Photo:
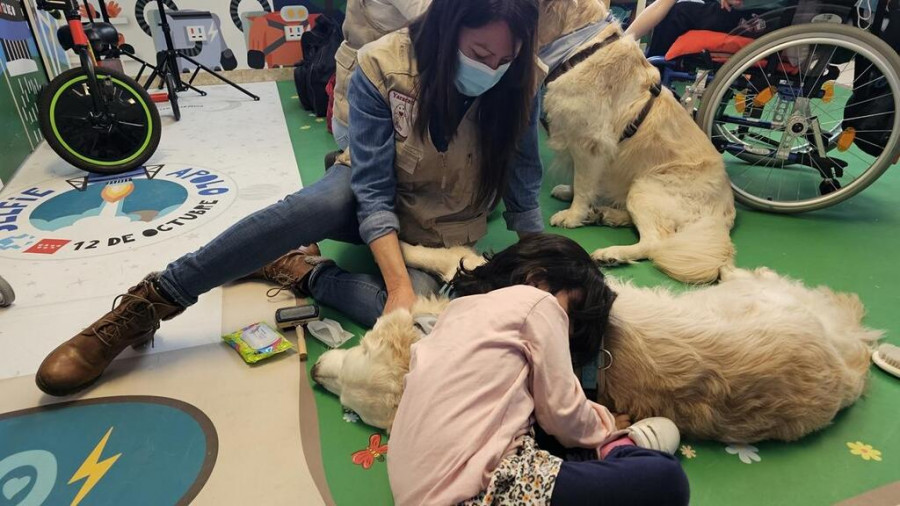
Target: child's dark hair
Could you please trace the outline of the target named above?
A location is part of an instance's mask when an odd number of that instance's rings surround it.
[[[558,235],[546,234],[536,234],[525,237],[515,244],[497,254],[487,256],[488,262],[472,270],[461,268],[450,284],[456,295],[461,296],[486,293],[490,291],[514,285],[527,284],[535,285],[545,283],[553,294],[563,290],[577,291],[582,296],[571,301],[568,311],[573,330],[570,339],[570,351],[576,367],[587,363],[599,354],[608,321],[611,307],[616,295],[604,282],[603,274],[585,250],[573,240]]]

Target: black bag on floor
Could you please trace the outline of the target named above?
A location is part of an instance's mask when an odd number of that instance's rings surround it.
[[[856,130],[855,145],[864,152],[875,157],[880,155],[888,141],[896,112],[894,108],[893,96],[887,82],[882,73],[872,66],[870,61],[860,56],[856,56],[854,68],[854,81],[858,86],[854,91],[845,108],[844,114],[843,129],[852,128]],[[881,32],[881,37],[896,51],[900,52],[900,0],[891,0],[886,17],[887,25]]]
[[[322,14],[318,17],[312,30],[304,33],[301,38],[301,45],[304,58],[294,70],[294,79],[300,101],[305,110],[314,112],[318,117],[325,117],[327,113],[328,97],[326,89],[328,81],[335,72],[335,55],[343,39],[340,21],[334,17]]]

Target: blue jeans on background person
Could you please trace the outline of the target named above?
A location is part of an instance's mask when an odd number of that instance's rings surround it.
[[[240,220],[203,247],[170,263],[160,277],[160,284],[176,303],[186,307],[195,303],[201,294],[254,272],[293,249],[328,239],[361,245],[355,198],[350,186],[351,168],[336,164],[317,182],[285,197],[281,200]],[[381,276],[349,273],[329,262],[315,266],[308,279],[311,295],[319,302],[335,308],[365,326],[372,326],[383,310],[387,295]],[[427,295],[437,292],[442,283],[428,273],[410,268],[410,277],[416,294]]]
[[[332,135],[338,147],[341,151],[345,151],[349,146],[349,127],[336,118],[332,116]]]

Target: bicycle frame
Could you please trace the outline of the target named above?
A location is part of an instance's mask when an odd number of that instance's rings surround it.
[[[51,11],[58,10],[62,12],[67,22],[73,42],[73,51],[78,54],[81,66],[85,70],[90,88],[99,89],[95,71],[95,57],[83,25],[81,21],[81,16],[77,0],[37,0],[37,7],[42,10]],[[105,103],[99,99],[99,93],[90,93],[91,99],[95,111],[106,113]]]

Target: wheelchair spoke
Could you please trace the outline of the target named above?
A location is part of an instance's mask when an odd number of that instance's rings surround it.
[[[856,84],[858,80],[867,75],[874,65],[874,63],[870,61],[868,66],[865,71],[859,73],[855,78],[852,84],[852,88],[856,88]],[[855,61],[854,64],[855,66]]]
[[[808,71],[806,76],[803,75],[803,66],[800,66],[799,68],[801,84],[802,89],[805,89],[806,81],[806,77],[808,77]],[[818,44],[815,44],[812,55],[813,54],[818,50]]]
[[[832,50],[832,51],[823,69],[828,67],[826,66],[830,64],[837,50],[836,45]],[[821,79],[825,74],[824,72],[820,72],[820,74],[817,78],[813,85],[810,89],[817,89],[818,86]]]
[[[862,142],[866,144],[877,148],[881,150],[883,150],[887,147],[885,145],[879,144],[874,143],[865,139],[858,138],[854,140],[857,142]]]
[[[894,94],[892,93],[887,93],[887,94],[876,97],[871,98],[854,102],[847,103],[847,107],[856,106],[862,104],[892,96]]]
[[[786,72],[786,68],[783,61],[781,57],[781,52],[777,52],[776,55],[779,61],[779,66],[781,69],[784,76],[784,80],[790,84],[790,79]],[[791,89],[792,98],[796,99],[797,96],[792,86]]]
[[[854,86],[855,89],[859,89],[864,88],[878,81],[884,80],[886,76],[882,75],[881,76],[873,79],[865,83],[865,84]]]

